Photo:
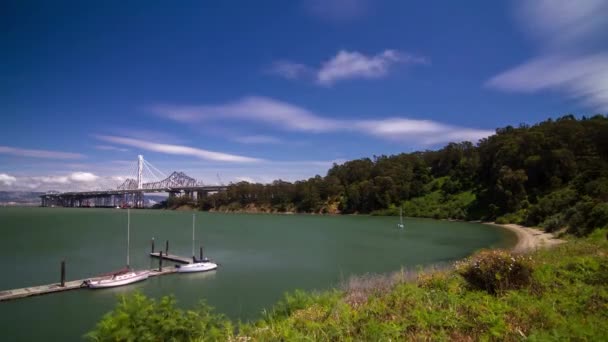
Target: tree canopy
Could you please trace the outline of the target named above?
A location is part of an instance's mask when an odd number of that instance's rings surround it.
[[[509,126],[497,129],[495,134],[474,144],[469,142],[451,143],[438,150],[375,156],[333,165],[324,177],[318,175],[307,180],[292,182],[277,180],[270,184],[257,184],[245,182],[230,184],[227,191],[199,199],[198,205],[204,210],[242,210],[250,208],[274,212],[339,213],[347,214],[358,213],[394,214],[403,206],[406,215],[444,218],[492,220],[542,226],[549,230],[567,227],[574,233],[583,235],[595,228],[608,224],[608,120],[603,114],[578,119],[571,114],[554,120],[550,119],[532,126],[522,124],[518,127]]]

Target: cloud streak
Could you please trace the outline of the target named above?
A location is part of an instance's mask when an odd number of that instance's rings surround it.
[[[237,155],[211,151],[187,146],[157,143],[141,140],[125,137],[102,135],[97,135],[96,138],[100,140],[126,146],[134,147],[150,151],[168,154],[192,156],[206,160],[226,162],[237,163],[252,163],[261,161],[261,159],[253,158]]]
[[[5,154],[18,156],[23,157],[39,158],[52,159],[81,159],[85,157],[84,155],[77,153],[43,150],[29,149],[25,149],[7,146],[0,146],[0,154]]]
[[[494,76],[486,82],[486,86],[505,91],[531,93],[546,90],[562,92],[592,108],[600,110],[608,110],[608,53],[605,41],[605,33],[608,28],[608,2],[601,0],[582,0],[578,1],[560,0],[540,0],[536,1],[520,1],[517,11],[519,21],[529,35],[538,41],[540,54],[533,58],[511,69]]]
[[[323,118],[303,108],[284,102],[268,98],[252,96],[243,98],[234,102],[220,105],[186,106],[157,106],[150,108],[157,115],[181,122],[198,122],[222,119],[242,119],[255,122],[259,122],[271,125],[278,125],[287,130],[295,131],[314,132],[326,132],[335,130],[339,127],[340,123],[335,120]]]
[[[247,144],[276,144],[281,143],[280,139],[272,136],[262,135],[251,135],[249,136],[239,136],[234,138],[233,140],[240,143]]]
[[[397,64],[414,65],[424,65],[429,63],[427,59],[423,57],[416,56],[395,50],[388,49],[375,55],[368,56],[362,53],[355,51],[341,50],[334,56],[321,64],[319,68],[310,67],[303,64],[289,61],[279,61],[274,63],[270,70],[273,73],[290,80],[311,78],[318,84],[324,86],[330,86],[340,81],[356,79],[376,79],[385,77],[393,66]]]
[[[99,150],[108,151],[129,152],[129,149],[123,148],[118,147],[109,145],[96,145],[95,148]]]
[[[269,98],[261,97],[247,97],[231,103],[213,106],[160,106],[152,108],[155,114],[163,117],[182,122],[197,123],[215,120],[229,120],[248,121],[253,123],[262,124],[281,130],[314,133],[344,132],[358,134],[362,133],[383,139],[399,141],[410,141],[419,142],[428,145],[444,142],[469,140],[475,141],[493,134],[493,131],[458,127],[427,120],[418,120],[406,118],[391,118],[376,120],[351,120],[326,118],[309,110],[295,105]]]
[[[386,50],[374,56],[367,56],[361,53],[341,50],[338,54],[329,60],[323,63],[317,74],[317,82],[322,85],[328,86],[333,84],[338,81],[358,78],[367,79],[375,79],[383,77],[387,75],[389,68],[395,64],[400,63],[412,65],[417,64],[427,64],[426,59],[406,54],[393,50]]]

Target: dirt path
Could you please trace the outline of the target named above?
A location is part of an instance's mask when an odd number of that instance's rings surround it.
[[[566,240],[557,239],[553,234],[544,232],[540,230],[515,224],[507,224],[485,223],[487,224],[502,227],[510,230],[517,234],[518,241],[512,250],[516,253],[524,253],[533,251],[539,248],[551,247],[564,242]]]

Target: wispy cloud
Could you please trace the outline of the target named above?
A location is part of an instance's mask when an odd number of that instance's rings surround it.
[[[498,75],[489,80],[487,85],[494,88],[509,91],[527,92],[531,93],[546,89],[550,89],[564,91],[570,96],[581,100],[590,107],[602,110],[608,110],[608,54],[603,52],[598,54],[575,57],[552,55],[547,55],[536,58]]]
[[[595,109],[608,110],[608,53],[604,35],[608,30],[608,2],[601,0],[582,0],[578,1],[560,0],[538,0],[536,1],[520,1],[517,11],[519,21],[529,35],[538,41],[539,55],[513,68],[491,78],[486,85],[500,90],[531,93],[543,90],[561,91]]]
[[[304,0],[304,6],[309,13],[315,16],[326,20],[342,22],[355,19],[365,14],[369,6],[369,0]]]
[[[211,151],[187,146],[157,143],[141,140],[125,137],[102,135],[97,135],[96,138],[100,140],[116,144],[134,147],[150,151],[168,154],[193,156],[202,159],[216,161],[242,163],[249,163],[262,161],[261,159],[253,158],[237,155]]]
[[[395,64],[400,63],[412,65],[417,64],[428,64],[426,59],[403,53],[393,50],[386,50],[374,56],[367,56],[358,52],[350,52],[342,49],[338,54],[331,59],[323,63],[317,74],[317,83],[324,85],[331,85],[338,81],[358,78],[371,79],[384,77],[388,72],[390,67]]]
[[[281,142],[279,138],[271,136],[263,135],[251,135],[247,136],[238,136],[233,139],[234,141],[245,144],[277,144]]]
[[[6,154],[18,156],[35,158],[58,159],[79,159],[84,158],[84,155],[77,153],[43,150],[29,149],[25,149],[13,147],[5,146],[0,146],[0,154]]]
[[[269,69],[269,72],[275,74],[284,78],[292,80],[304,78],[308,78],[309,76],[314,75],[314,70],[303,64],[284,60],[279,61],[275,61]]]
[[[286,130],[312,132],[323,132],[336,130],[340,124],[337,120],[323,118],[303,108],[284,102],[268,98],[252,96],[243,98],[234,102],[218,105],[188,106],[155,106],[150,108],[155,114],[178,121],[185,122],[195,122],[228,119],[242,119],[257,122],[261,122],[269,125],[280,126]]]
[[[109,145],[96,145],[95,148],[99,150],[112,151],[124,152],[128,152],[129,150],[130,149],[122,148],[118,147]]]
[[[426,58],[390,49],[387,49],[380,53],[368,56],[360,52],[354,51],[340,50],[336,55],[324,62],[317,68],[294,62],[286,61],[275,62],[271,68],[273,73],[288,79],[305,79],[312,78],[318,85],[329,86],[339,81],[354,79],[376,79],[384,77],[388,74],[391,67],[397,64],[412,65],[429,64]]]
[[[232,120],[247,121],[264,124],[274,128],[283,130],[315,133],[334,132],[341,132],[362,133],[384,139],[402,141],[418,142],[428,145],[444,142],[469,140],[474,141],[493,134],[493,131],[459,127],[428,120],[418,120],[406,118],[392,118],[368,120],[338,119],[326,118],[309,110],[295,105],[265,97],[246,97],[235,102],[221,105],[209,106],[160,106],[152,108],[156,114],[173,120],[192,123],[215,120]]]

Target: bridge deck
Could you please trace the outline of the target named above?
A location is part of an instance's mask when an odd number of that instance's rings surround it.
[[[136,193],[152,193],[159,192],[194,191],[211,192],[227,190],[227,186],[184,186],[182,187],[147,188],[137,189],[123,189],[91,191],[77,192],[66,192],[40,195],[40,197],[55,197],[78,196],[85,196],[118,195]]]
[[[82,283],[87,279],[78,279],[80,280],[66,281],[63,288],[59,283],[44,285],[22,288],[0,291],[0,302],[5,301],[50,293],[61,292],[83,288],[87,288]],[[162,267],[162,271],[158,271],[158,269],[151,270],[149,276],[151,277],[169,274],[177,272],[177,268],[173,266]],[[99,277],[87,278],[90,279],[99,279]]]

